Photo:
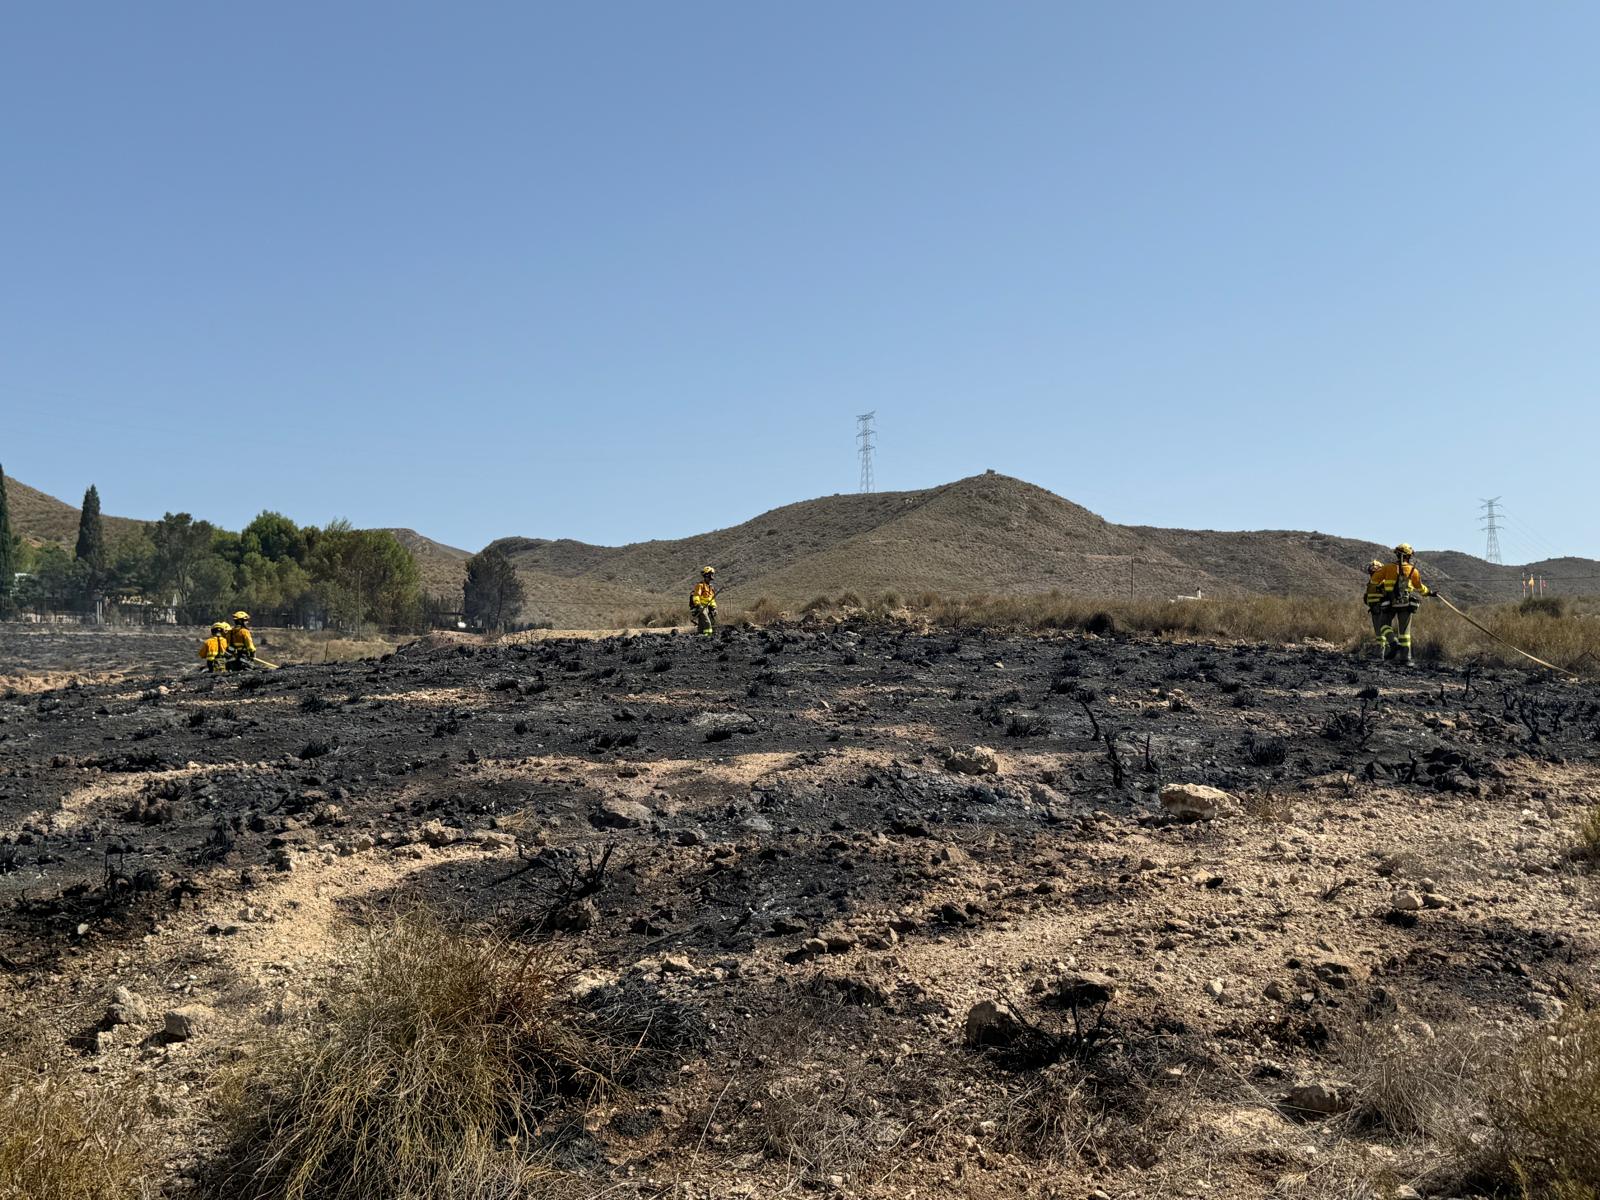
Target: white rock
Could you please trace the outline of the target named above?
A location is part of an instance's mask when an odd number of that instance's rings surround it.
[[[1222,812],[1236,811],[1238,802],[1228,793],[1218,788],[1197,784],[1174,783],[1163,787],[1160,794],[1160,804],[1165,811],[1174,815],[1190,819],[1212,820]]]

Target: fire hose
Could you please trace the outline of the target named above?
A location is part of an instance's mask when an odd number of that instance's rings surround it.
[[[1486,627],[1467,614],[1437,592],[1431,593],[1447,607],[1490,638],[1516,653],[1540,666],[1572,679],[1581,678],[1577,673],[1557,666],[1537,657],[1515,645]]]

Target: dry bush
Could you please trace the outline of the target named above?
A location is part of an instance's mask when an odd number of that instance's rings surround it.
[[[1275,791],[1263,791],[1241,795],[1241,806],[1246,815],[1257,821],[1276,824],[1288,824],[1293,822],[1295,813],[1294,800],[1291,794]]]
[[[1041,1046],[1045,1053],[1036,1065],[1024,1065],[1012,1049],[989,1056],[992,1063],[1003,1068],[986,1079],[983,1090],[1000,1149],[1054,1166],[1112,1169],[1134,1166],[1145,1172],[1165,1163],[1167,1171],[1197,1155],[1191,1118],[1203,1080],[1211,1075],[1207,1060],[1181,1039],[1129,1026],[1108,1039],[1097,1015],[1080,1022],[1079,1009],[1072,1012],[1070,1027],[1064,1012],[1054,1014],[1055,1033]],[[1045,1030],[1017,1013],[1036,1034]]]
[[[771,598],[763,595],[759,597],[751,604],[745,608],[739,619],[739,623],[761,625],[771,624],[785,616],[781,606]]]
[[[1492,1135],[1485,1170],[1502,1184],[1517,1184],[1525,1200],[1597,1200],[1600,1196],[1600,1011],[1573,1008],[1553,1023],[1526,1037],[1489,1074],[1485,1103]]]
[[[685,608],[662,608],[646,612],[634,618],[621,618],[615,623],[620,627],[655,628],[675,628],[688,626],[692,621]]]
[[[1572,857],[1577,860],[1592,865],[1600,864],[1600,804],[1596,804],[1585,810],[1576,821],[1574,829],[1574,845],[1572,851]]]
[[[1568,611],[1566,598],[1558,596],[1530,596],[1523,599],[1517,606],[1518,613],[1522,615],[1542,615],[1560,618],[1566,616]]]
[[[75,1083],[34,1065],[31,1057],[0,1061],[0,1200],[129,1200],[154,1194],[145,1179],[155,1164],[150,1161],[146,1096],[138,1090],[111,1090]]]
[[[216,1194],[244,1200],[499,1200],[522,1196],[545,1175],[536,1143],[539,1122],[562,1108],[581,1108],[627,1072],[644,1041],[637,1027],[649,1028],[649,1015],[625,1004],[611,1013],[582,1012],[528,950],[501,939],[466,937],[419,911],[378,929],[357,950],[347,976],[316,1003],[306,1021],[267,1041],[223,1091],[223,1122],[228,1144]]]

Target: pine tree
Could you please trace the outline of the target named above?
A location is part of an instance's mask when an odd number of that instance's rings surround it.
[[[105,578],[106,558],[98,490],[91,484],[85,493],[81,510],[75,557],[85,568],[85,603],[91,605]]]
[[[497,547],[491,547],[469,559],[463,593],[464,614],[468,622],[491,633],[514,623],[525,596],[524,589],[509,558]]]
[[[9,511],[3,467],[0,467],[0,619],[9,616],[11,611],[16,559],[16,545],[10,526]]]

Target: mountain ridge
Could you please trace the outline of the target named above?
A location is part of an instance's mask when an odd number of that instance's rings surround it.
[[[1358,597],[1367,560],[1391,552],[1378,543],[1312,531],[1280,530],[1227,531],[1120,525],[1037,485],[992,471],[924,489],[827,496],[785,504],[734,525],[691,536],[603,546],[566,538],[503,537],[489,544],[507,553],[527,591],[521,619],[568,628],[631,624],[654,612],[686,610],[688,593],[702,565],[716,565],[728,605],[742,609],[762,599],[793,612],[816,598],[901,596],[1017,596],[1055,591],[1095,597],[1157,599],[1199,595],[1229,599],[1275,593]],[[1419,553],[1425,579],[1464,601],[1516,600],[1525,567],[1492,564],[1461,551]],[[471,553],[399,527],[389,529],[416,560],[424,593],[449,599],[458,596]],[[72,543],[79,510],[8,477],[14,528],[29,538]],[[1533,572],[1551,576],[1560,594],[1600,594],[1600,562],[1571,556],[1530,564]],[[138,528],[143,522],[107,516],[109,536]]]

